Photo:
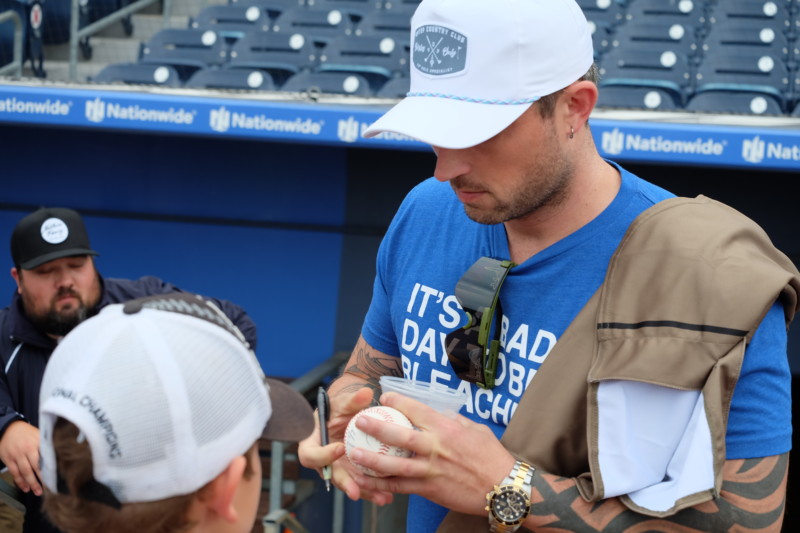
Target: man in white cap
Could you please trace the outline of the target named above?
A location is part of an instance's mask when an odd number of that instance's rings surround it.
[[[680,199],[599,156],[588,123],[598,95],[591,38],[585,17],[574,0],[423,0],[412,18],[410,93],[364,133],[396,132],[431,144],[438,158],[433,177],[414,188],[401,205],[379,249],[372,302],[352,356],[342,376],[330,386],[332,445],[320,446],[317,432],[300,444],[301,463],[316,469],[332,463],[332,481],[352,498],[387,504],[395,493],[409,494],[408,531],[515,531],[521,528],[575,531],[780,529],[791,435],[790,373],[786,353],[786,327],[797,309],[800,275],[751,220],[710,198]],[[469,398],[455,421],[395,392],[381,395],[381,402],[404,412],[417,429],[410,430],[362,416],[356,425],[385,443],[414,451],[412,458],[391,457],[357,449],[343,459],[342,432],[350,417],[372,401],[382,375],[398,375],[463,391]],[[366,477],[350,461],[388,476]]]
[[[42,380],[40,408],[41,448],[41,475],[45,490],[44,511],[65,533],[231,532],[246,533],[253,529],[262,490],[261,460],[258,451],[259,438],[293,442],[305,438],[314,427],[309,402],[289,385],[265,377],[244,336],[212,302],[193,295],[179,293],[149,297],[111,305],[70,332],[54,351]]]

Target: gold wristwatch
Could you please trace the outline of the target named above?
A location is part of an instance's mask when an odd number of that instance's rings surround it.
[[[489,531],[495,533],[508,533],[516,531],[528,515],[531,507],[532,476],[535,468],[521,461],[517,461],[510,473],[499,486],[495,486],[486,496],[487,504],[485,510],[489,512]]]

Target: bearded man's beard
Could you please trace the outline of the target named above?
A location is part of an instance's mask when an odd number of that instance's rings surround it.
[[[67,309],[57,310],[52,307],[45,313],[41,314],[36,314],[28,311],[28,318],[36,328],[50,335],[61,337],[65,335],[90,316],[90,309],[88,309],[78,294],[71,290],[59,291],[58,297],[67,293],[77,298],[79,302],[77,307]]]

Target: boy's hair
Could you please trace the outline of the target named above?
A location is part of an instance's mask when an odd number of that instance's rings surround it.
[[[53,430],[53,441],[56,454],[57,467],[67,493],[52,493],[45,487],[43,510],[51,521],[64,531],[79,531],[83,533],[177,533],[189,530],[194,524],[189,521],[187,514],[192,501],[206,490],[209,484],[192,493],[151,502],[123,504],[119,509],[80,496],[81,490],[94,481],[92,454],[88,442],[82,439],[79,429],[73,423],[58,417]],[[258,441],[243,455],[246,459],[245,478],[250,479],[254,474],[253,461],[258,460]]]

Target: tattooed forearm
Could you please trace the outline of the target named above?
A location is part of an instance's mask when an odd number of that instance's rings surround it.
[[[685,509],[670,517],[658,518],[643,515],[630,510],[615,497],[595,503],[585,502],[579,494],[572,480],[547,474],[535,475],[531,516],[526,524],[533,531],[613,532],[638,533],[654,531],[687,533],[740,531],[779,532],[783,521],[788,464],[788,454],[756,459],[726,461],[723,473],[724,479],[720,497],[694,507]]]
[[[362,340],[357,345],[343,373],[358,378],[359,382],[346,385],[340,390],[348,392],[354,392],[359,389],[366,387],[373,389],[376,404],[381,391],[379,381],[380,377],[385,375],[392,376],[403,376],[399,358],[390,356],[376,352]]]

